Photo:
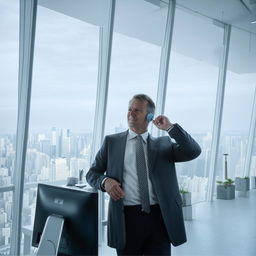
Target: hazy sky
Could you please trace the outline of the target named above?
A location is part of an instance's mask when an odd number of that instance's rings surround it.
[[[34,131],[49,130],[54,126],[60,128],[69,128],[74,131],[91,131],[93,127],[94,112],[95,108],[98,65],[99,39],[99,28],[81,21],[39,6],[38,10],[34,62],[33,83],[31,107],[30,129]],[[156,97],[161,49],[155,45],[114,33],[109,90],[109,99],[106,120],[106,129],[110,130],[120,125],[126,126],[126,114],[128,100],[136,93],[148,93],[155,101]],[[188,57],[172,51],[165,111],[173,122],[181,123],[189,131],[209,131],[212,127],[218,77],[218,68],[199,60]],[[0,30],[2,35],[0,46],[0,69],[1,83],[0,106],[0,133],[12,132],[16,131],[17,107],[18,31],[18,0],[0,0]],[[223,124],[225,129],[247,129],[249,125],[255,81],[255,74],[247,74],[239,75],[228,71],[227,77],[226,98],[223,117],[225,121]],[[185,36],[183,40],[190,40]]]

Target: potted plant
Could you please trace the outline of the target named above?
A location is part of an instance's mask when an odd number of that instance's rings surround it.
[[[254,189],[256,188],[256,176],[251,176],[251,188]]]
[[[225,181],[217,181],[218,185],[217,186],[217,199],[219,199],[230,200],[235,198],[235,189],[234,182],[232,179],[228,178],[227,158],[228,154],[226,153],[224,153],[225,161],[225,166],[224,171]]]
[[[218,185],[217,186],[217,199],[231,200],[235,198],[235,189],[234,180],[233,180],[229,178],[224,181],[217,181]]]
[[[243,196],[247,194],[246,193],[249,191],[250,185],[250,181],[249,177],[243,177],[245,178],[240,177],[236,177],[235,179],[235,183],[236,191],[240,192],[238,194],[239,196]]]
[[[182,200],[182,208],[184,220],[192,220],[192,213],[191,196],[191,192],[188,192],[190,191],[183,189],[185,188],[181,188],[180,191],[181,196]]]

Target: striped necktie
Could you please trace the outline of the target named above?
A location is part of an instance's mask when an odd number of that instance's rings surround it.
[[[149,190],[148,187],[148,183],[146,166],[145,155],[143,145],[143,139],[141,135],[138,135],[136,139],[136,162],[137,172],[138,178],[139,190],[141,201],[142,207],[142,211],[149,213],[150,211]]]

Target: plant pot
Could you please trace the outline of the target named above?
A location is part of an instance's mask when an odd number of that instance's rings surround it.
[[[251,176],[251,187],[252,189],[256,189],[256,176]]]
[[[186,193],[181,193],[182,202],[182,206],[183,216],[184,220],[192,220],[192,213],[191,196],[191,192],[184,192]]]
[[[236,191],[246,192],[249,191],[250,185],[250,179],[248,178],[244,178],[236,177],[235,180],[235,185]]]
[[[192,205],[187,205],[189,206],[184,206],[182,207],[183,215],[184,220],[192,220]]]
[[[190,206],[191,204],[191,192],[187,192],[185,193],[181,193],[182,200],[183,206]]]
[[[230,200],[234,199],[235,197],[235,186],[233,185],[217,185],[217,199]]]

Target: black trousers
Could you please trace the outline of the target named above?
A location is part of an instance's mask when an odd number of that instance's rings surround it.
[[[149,214],[141,211],[141,206],[140,205],[136,206],[125,206],[124,208],[126,229],[126,247],[123,249],[117,249],[117,253],[119,256],[130,255],[171,255],[171,248],[169,239],[163,220],[161,212],[159,205],[155,205],[151,206],[151,210]]]

